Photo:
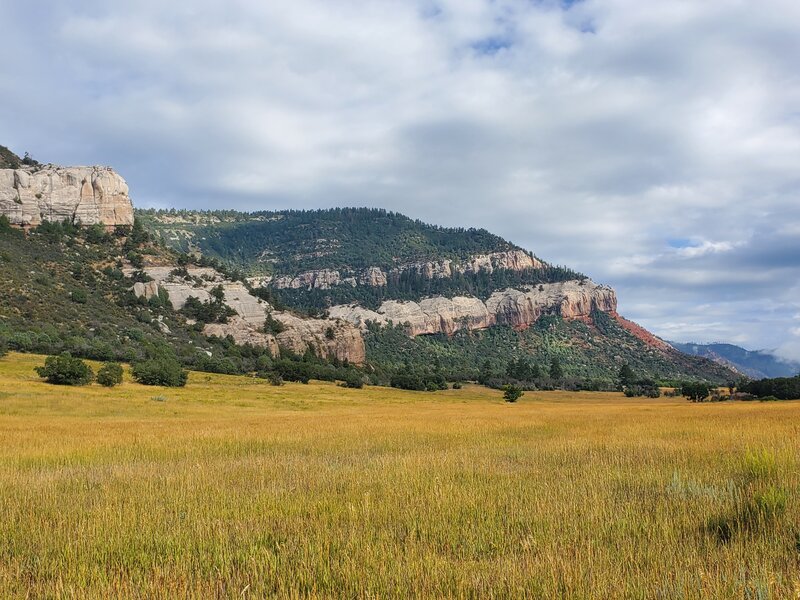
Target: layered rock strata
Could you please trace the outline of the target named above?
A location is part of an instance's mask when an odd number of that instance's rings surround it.
[[[458,297],[451,298],[437,297],[424,299],[419,302],[385,301],[376,312],[354,304],[333,306],[329,312],[331,317],[345,320],[364,329],[368,321],[383,325],[404,325],[411,336],[440,333],[451,334],[461,329],[482,329],[496,325],[508,325],[518,328],[530,326],[544,314],[555,314],[567,319],[589,319],[594,310],[616,314],[617,301],[614,289],[586,280],[576,280],[528,287],[520,290],[510,288],[495,292],[484,302],[476,297]]]
[[[15,169],[0,169],[0,214],[5,215],[13,224],[25,227],[38,225],[44,221],[62,221],[66,219],[86,225],[103,224],[109,227],[120,225],[132,225],[134,218],[133,207],[125,180],[110,167],[68,167],[46,166]]]
[[[448,260],[408,263],[386,271],[375,265],[362,270],[346,272],[330,269],[311,270],[294,275],[286,275],[278,276],[273,279],[262,279],[260,283],[280,289],[304,289],[309,290],[318,289],[325,290],[340,285],[380,287],[386,286],[389,281],[397,280],[407,273],[429,280],[450,278],[457,274],[473,274],[483,272],[490,274],[499,269],[517,271],[540,268],[544,266],[542,262],[522,250],[509,251],[473,256],[462,262]]]

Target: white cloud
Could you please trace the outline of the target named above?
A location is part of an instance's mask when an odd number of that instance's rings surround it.
[[[643,3],[632,0],[583,0],[566,10],[555,0],[533,3],[521,0],[327,1],[318,0],[164,3],[153,0],[81,1],[70,3],[8,3],[0,28],[5,43],[21,58],[0,65],[0,142],[48,161],[114,164],[126,177],[139,205],[258,208],[379,205],[443,224],[486,226],[556,263],[571,265],[618,287],[622,310],[657,333],[683,339],[739,339],[754,347],[777,347],[791,338],[787,324],[800,307],[787,290],[799,276],[800,180],[800,79],[795,64],[800,52],[800,4],[792,0]],[[674,239],[689,240],[683,248],[669,245]]]

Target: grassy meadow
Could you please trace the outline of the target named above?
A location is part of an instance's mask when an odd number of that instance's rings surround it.
[[[380,388],[346,389],[327,384],[271,386],[254,378],[192,373],[185,389],[148,388],[128,381],[115,389],[54,387],[40,382],[33,369],[44,357],[12,354],[0,360],[0,597],[214,597],[237,598],[284,597],[387,598],[407,597],[544,598],[800,598],[800,402],[691,404],[681,399],[629,399],[610,393],[529,392],[515,405],[504,403],[499,392],[475,386],[433,394]]]

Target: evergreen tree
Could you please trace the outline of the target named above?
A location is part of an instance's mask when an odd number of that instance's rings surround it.
[[[551,361],[549,372],[550,377],[555,380],[560,380],[564,378],[564,373],[559,360],[557,357],[553,357]]]

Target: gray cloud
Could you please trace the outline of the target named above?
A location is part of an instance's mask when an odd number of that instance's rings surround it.
[[[631,0],[532,3],[524,0],[323,1],[162,3],[151,0],[81,0],[69,4],[36,1],[5,4],[0,34],[15,58],[0,65],[0,142],[55,163],[111,163],[126,176],[139,206],[234,207],[247,210],[344,205],[382,206],[445,225],[483,226],[529,248],[550,261],[572,266],[617,287],[624,313],[667,338],[702,341],[724,339],[800,358],[798,279],[800,272],[800,74],[800,6],[793,0],[644,3]]]

